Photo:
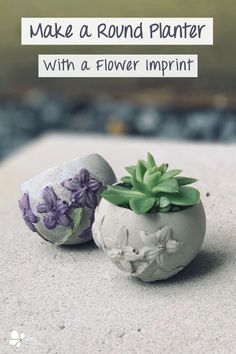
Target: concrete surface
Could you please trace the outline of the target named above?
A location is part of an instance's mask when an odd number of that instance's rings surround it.
[[[54,135],[45,137],[22,150],[3,163],[0,168],[0,234],[1,238],[0,257],[0,353],[47,354],[113,353],[118,354],[175,353],[173,354],[236,353],[236,309],[235,304],[236,282],[236,268],[235,264],[236,242],[236,146],[204,145],[161,142],[154,140],[141,140]],[[146,151],[153,152],[160,162],[170,161],[171,168],[183,168],[186,175],[199,178],[198,187],[201,192],[207,215],[207,234],[202,250],[192,263],[178,275],[170,280],[149,284],[124,276],[106,259],[93,243],[71,248],[55,247],[45,242],[26,228],[21,218],[17,205],[17,195],[21,181],[50,166],[90,152],[100,153],[112,164],[118,176],[124,173],[122,166],[134,163],[138,157],[145,157]],[[11,347],[8,342],[11,330],[23,331],[26,336],[19,348]]]

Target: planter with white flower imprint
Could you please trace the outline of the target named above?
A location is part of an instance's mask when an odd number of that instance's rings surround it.
[[[95,153],[90,155],[76,159],[45,171],[38,175],[28,180],[22,184],[22,197],[19,203],[23,219],[30,230],[38,234],[47,241],[60,245],[70,245],[82,243],[92,240],[92,233],[91,229],[94,219],[94,215],[95,209],[101,198],[101,193],[107,184],[116,183],[116,178],[112,169],[108,163],[100,156]]]
[[[131,166],[126,168],[129,174],[121,179],[121,183],[109,186],[102,193],[102,199],[95,212],[95,220],[93,226],[93,236],[96,243],[116,266],[128,274],[146,281],[152,281],[166,279],[174,275],[184,268],[196,255],[200,249],[205,235],[206,223],[204,208],[200,200],[199,191],[189,185],[197,181],[192,178],[180,176],[182,171],[177,169],[168,170],[168,164],[157,165],[152,155],[148,154],[147,161],[139,160],[136,166]]]

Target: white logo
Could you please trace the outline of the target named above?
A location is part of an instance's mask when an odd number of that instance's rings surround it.
[[[11,333],[11,339],[9,340],[9,344],[13,346],[16,346],[18,349],[20,346],[22,341],[25,337],[25,335],[22,331],[20,334],[15,330],[14,329]]]

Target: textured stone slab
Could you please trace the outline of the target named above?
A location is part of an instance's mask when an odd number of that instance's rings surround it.
[[[13,352],[28,354],[47,354],[108,353],[121,354],[172,353],[177,354],[236,353],[236,311],[235,304],[236,282],[236,267],[235,263],[236,245],[236,146],[204,145],[181,143],[169,143],[165,141],[94,137],[53,135],[45,137],[22,150],[0,165],[0,234],[1,238],[0,257],[0,282],[1,286],[0,299],[0,352],[5,354]],[[146,151],[152,152],[160,162],[170,161],[171,167],[184,168],[185,174],[199,178],[198,187],[201,192],[207,215],[207,234],[202,250],[195,260],[182,272],[172,279],[152,284],[147,284],[124,276],[106,259],[93,243],[71,248],[52,246],[28,231],[21,219],[17,204],[17,193],[21,182],[48,167],[87,153],[96,152],[104,156],[112,165],[118,176],[124,174],[123,166],[131,164],[139,157],[145,157]],[[27,334],[19,349],[12,347],[8,344],[10,332],[14,329]]]

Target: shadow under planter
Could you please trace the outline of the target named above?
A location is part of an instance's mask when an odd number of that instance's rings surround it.
[[[188,265],[181,271],[173,277],[165,280],[157,281],[150,283],[149,282],[149,286],[164,286],[177,283],[184,282],[191,282],[196,280],[196,279],[204,277],[215,271],[223,266],[226,262],[228,258],[221,254],[214,252],[203,250],[201,250],[189,265]],[[131,278],[135,281],[142,283],[139,279]]]

